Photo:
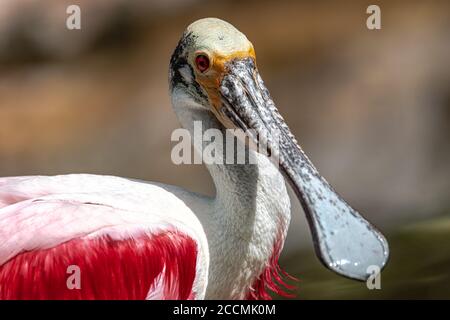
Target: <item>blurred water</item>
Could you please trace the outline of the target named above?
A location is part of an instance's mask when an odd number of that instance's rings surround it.
[[[386,235],[390,245],[390,260],[381,274],[380,280],[381,288],[369,290],[364,282],[358,282],[343,278],[329,271],[322,266],[311,252],[300,252],[282,260],[280,265],[292,275],[298,278],[298,282],[289,281],[297,286],[296,294],[298,299],[450,299],[450,254],[448,245],[450,241],[450,213],[439,217],[404,226]]]

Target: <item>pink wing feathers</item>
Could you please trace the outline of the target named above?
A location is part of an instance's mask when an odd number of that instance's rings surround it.
[[[204,263],[198,238],[193,226],[186,223],[176,217],[160,216],[145,211],[145,203],[135,203],[140,200],[132,197],[121,187],[135,188],[132,194],[145,196],[145,185],[138,191],[142,184],[119,178],[78,175],[73,176],[0,178],[0,299],[192,299],[201,297],[205,280],[198,267]],[[80,273],[80,288],[70,288],[67,284],[69,266],[78,266]],[[92,179],[103,182],[97,190],[91,190],[91,184],[80,185],[84,178],[85,183]],[[140,212],[139,205],[144,207]]]

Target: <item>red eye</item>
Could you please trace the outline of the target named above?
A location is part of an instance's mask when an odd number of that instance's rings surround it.
[[[201,54],[195,58],[195,63],[198,70],[203,73],[204,72],[209,68],[210,64],[209,58],[205,55]]]

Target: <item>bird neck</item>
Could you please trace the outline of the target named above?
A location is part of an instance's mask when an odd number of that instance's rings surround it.
[[[227,164],[221,161],[206,166],[214,182],[216,190],[216,195],[212,202],[211,211],[205,216],[199,216],[207,235],[210,251],[210,264],[208,289],[206,294],[208,298],[245,298],[243,295],[262,273],[273,256],[279,254],[273,251],[277,245],[283,244],[290,218],[290,202],[283,176],[267,157],[248,148],[238,140],[233,151],[235,156],[237,151],[244,149],[248,155],[248,159],[252,159],[252,164]],[[198,108],[192,108],[188,109],[177,110],[178,118],[185,129],[189,130],[194,147],[197,152],[204,152],[205,148],[214,149],[218,155],[216,159],[225,158],[228,143],[224,143],[226,134],[223,126],[209,110]],[[223,134],[224,139],[203,139],[206,131],[212,129]],[[201,122],[201,134],[199,134],[199,122]]]
[[[249,147],[239,139],[233,136],[217,119],[212,112],[205,109],[195,108],[181,114],[177,109],[177,114],[183,127],[189,131],[192,143],[197,154],[197,158],[201,157],[213,180],[216,190],[215,205],[230,208],[220,215],[231,215],[232,220],[243,223],[254,218],[254,214],[258,205],[256,201],[260,192],[267,192],[266,197],[273,198],[275,194],[272,189],[280,189],[286,191],[284,179],[279,171],[266,156]],[[208,158],[209,154],[214,154],[214,159]],[[215,138],[210,138],[212,133]]]

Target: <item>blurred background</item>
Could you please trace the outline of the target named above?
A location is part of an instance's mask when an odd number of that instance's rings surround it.
[[[450,298],[450,1],[323,1],[79,0],[0,0],[0,176],[77,173],[108,174],[150,180],[179,185],[194,191],[214,195],[214,188],[207,172],[201,165],[173,165],[170,159],[172,130],[179,126],[170,105],[167,79],[169,58],[185,27],[198,18],[217,17],[232,23],[253,42],[258,56],[258,67],[278,107],[306,152],[322,173],[343,196],[386,234],[391,246],[391,259],[381,278],[382,290],[368,290],[364,284],[341,278],[322,267],[313,254],[309,231],[298,202],[293,199],[293,219],[280,264],[291,274],[299,278],[297,293],[298,299]],[[66,25],[66,7],[72,4],[81,6],[81,30],[67,30]],[[368,30],[366,9],[372,3],[381,7],[382,30]]]

